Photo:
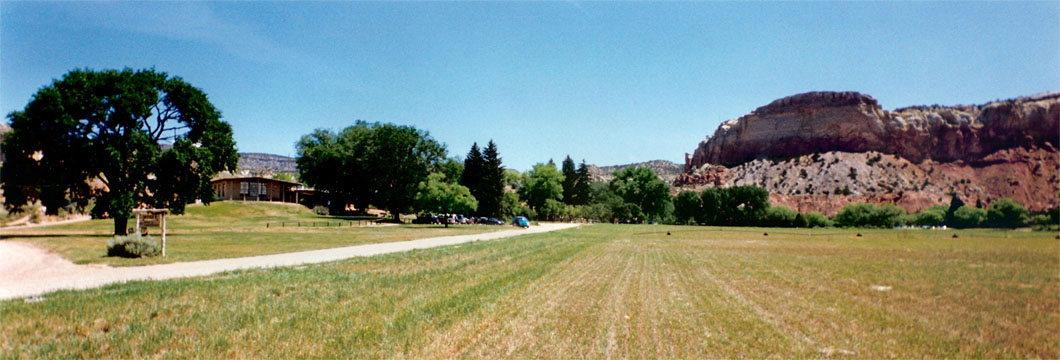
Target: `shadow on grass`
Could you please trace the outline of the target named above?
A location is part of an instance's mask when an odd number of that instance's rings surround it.
[[[111,234],[4,234],[2,236],[4,240],[22,239],[43,238],[81,238],[85,237],[98,238],[108,238],[114,236]]]

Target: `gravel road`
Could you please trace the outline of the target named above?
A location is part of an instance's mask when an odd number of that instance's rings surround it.
[[[527,229],[516,229],[478,234],[438,237],[404,241],[268,255],[131,267],[112,267],[105,265],[77,265],[57,255],[29,244],[0,240],[0,299],[30,297],[64,289],[85,289],[135,280],[155,280],[201,276],[233,270],[276,267],[327,262],[362,256],[369,256],[483,240],[491,240],[526,234],[554,231],[578,226],[575,224],[543,224]]]

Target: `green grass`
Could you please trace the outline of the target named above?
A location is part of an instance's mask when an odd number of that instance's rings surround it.
[[[106,256],[106,243],[113,232],[113,220],[106,219],[49,227],[5,230],[2,234],[3,239],[37,244],[52,250],[76,263],[102,263],[114,266],[128,266],[271,254],[374,243],[398,241],[437,236],[457,235],[511,229],[506,227],[468,226],[451,226],[447,229],[437,225],[349,226],[364,223],[353,220],[315,215],[308,209],[299,205],[276,203],[236,202],[217,202],[208,206],[192,205],[188,207],[185,215],[167,217],[167,257],[130,259]],[[158,228],[151,228],[150,233],[155,240],[161,242]],[[130,228],[136,223],[132,218]]]
[[[82,357],[132,358],[174,356],[204,358],[226,357],[515,358],[591,357],[682,358],[754,357],[963,358],[1060,357],[1059,242],[1049,233],[990,231],[867,231],[825,230],[747,229],[651,226],[595,225],[569,230],[301,267],[234,272],[196,279],[137,282],[84,291],[63,291],[45,296],[42,302],[7,301],[0,303],[0,354],[29,358]]]

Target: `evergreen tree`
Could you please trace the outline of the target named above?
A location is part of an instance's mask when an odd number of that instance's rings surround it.
[[[583,160],[579,166],[575,174],[576,180],[573,187],[571,204],[578,205],[585,205],[590,202],[591,192],[591,179],[587,165]]]
[[[496,217],[501,215],[501,207],[504,193],[505,175],[505,171],[496,145],[491,139],[487,145],[486,149],[482,152],[481,165],[481,176],[478,190],[479,194],[475,196],[479,201],[478,212],[483,215]]]
[[[578,180],[574,161],[568,156],[563,161],[561,165],[561,172],[564,177],[562,184],[564,202],[567,204],[574,205],[574,195],[573,197],[574,188]]]
[[[950,194],[952,195],[950,206],[946,214],[946,224],[951,227],[956,226],[958,222],[955,218],[955,212],[961,207],[966,205],[958,196],[956,192]]]
[[[471,194],[477,199],[482,199],[482,195],[480,191],[484,165],[483,160],[483,156],[479,149],[477,142],[473,144],[464,161],[464,168],[460,179],[459,184],[468,188]],[[480,203],[478,209],[483,209]]]

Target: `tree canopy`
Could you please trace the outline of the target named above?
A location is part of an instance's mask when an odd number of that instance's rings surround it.
[[[371,205],[388,210],[396,221],[402,212],[411,212],[420,182],[425,181],[430,171],[437,168],[440,160],[444,158],[445,148],[424,131],[412,127],[359,121],[354,125],[346,128],[340,133],[324,130],[317,130],[301,139],[297,144],[300,178],[309,185],[317,188],[331,203],[331,209],[344,210],[349,203],[362,210]]]
[[[640,220],[661,220],[668,210],[673,210],[668,186],[660,177],[647,167],[627,167],[616,172],[610,183],[610,187],[612,191],[630,205],[631,217]]]
[[[478,202],[471,194],[467,188],[461,185],[450,182],[444,173],[431,173],[426,180],[418,185],[418,191],[415,198],[415,206],[417,210],[422,211],[438,213],[455,214],[468,214],[476,210]]]
[[[519,194],[521,199],[527,202],[528,206],[535,211],[539,212],[549,199],[560,201],[563,197],[562,186],[563,176],[556,168],[554,163],[544,164],[539,163],[533,166],[531,170],[525,174],[522,186],[519,190]]]
[[[94,198],[93,216],[114,218],[114,234],[124,235],[131,210],[141,204],[169,208],[173,213],[182,214],[185,205],[198,198],[207,203],[214,199],[210,180],[218,171],[234,169],[238,160],[230,125],[220,119],[221,114],[210,102],[205,93],[179,78],[151,70],[79,70],[72,71],[37,92],[24,110],[8,114],[12,130],[6,137],[2,146],[8,160],[3,167],[4,190],[7,206],[17,206],[40,199],[51,213],[70,203],[82,206]],[[89,181],[99,181],[103,187],[91,187]]]

